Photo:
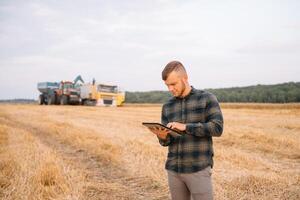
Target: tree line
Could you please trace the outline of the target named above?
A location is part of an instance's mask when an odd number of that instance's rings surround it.
[[[269,103],[281,103],[300,102],[300,82],[290,82],[286,83],[271,85],[259,85],[244,87],[237,87],[214,89],[203,89],[215,94],[220,102],[246,102]],[[126,92],[125,103],[161,103],[166,102],[170,97],[171,99],[171,94],[167,91],[151,91],[147,92]]]

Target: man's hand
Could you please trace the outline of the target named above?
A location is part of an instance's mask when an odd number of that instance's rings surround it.
[[[164,140],[166,139],[168,134],[170,131],[166,129],[157,127],[151,127],[153,128],[149,128],[149,130],[159,137],[159,138]]]
[[[175,129],[179,131],[185,131],[186,129],[186,124],[181,123],[177,122],[171,122],[167,124],[167,128],[168,127],[172,129]]]

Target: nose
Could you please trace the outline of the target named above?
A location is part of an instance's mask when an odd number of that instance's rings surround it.
[[[168,88],[170,92],[174,92],[174,87],[172,86],[168,86]]]

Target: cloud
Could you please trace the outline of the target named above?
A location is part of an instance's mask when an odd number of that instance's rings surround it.
[[[250,44],[247,46],[242,47],[236,50],[237,53],[246,54],[262,55],[269,54],[277,54],[281,55],[286,54],[292,55],[290,54],[299,55],[300,55],[300,42],[286,43],[277,43],[279,42],[269,43],[265,42],[265,43],[254,44]]]
[[[8,1],[0,3],[0,28],[0,53],[0,69],[6,73],[0,76],[2,84],[0,98],[7,96],[19,96],[26,94],[20,90],[7,90],[13,85],[19,88],[25,87],[30,97],[36,95],[36,82],[43,80],[73,79],[77,74],[81,74],[87,80],[94,78],[100,81],[109,82],[118,82],[127,90],[143,90],[166,89],[160,79],[160,73],[165,64],[170,60],[178,59],[185,63],[191,73],[191,79],[194,86],[205,87],[236,86],[262,82],[270,70],[277,73],[269,77],[269,82],[283,80],[275,77],[279,77],[279,69],[284,67],[286,72],[284,79],[290,81],[300,80],[294,75],[300,72],[298,67],[300,62],[299,49],[300,42],[298,26],[300,17],[296,8],[299,3],[290,1],[240,1],[179,1],[136,1],[49,1]],[[8,77],[16,77],[21,83],[13,83]],[[260,76],[254,74],[261,68],[265,69]]]

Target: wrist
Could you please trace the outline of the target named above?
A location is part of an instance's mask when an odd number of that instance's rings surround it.
[[[162,140],[165,140],[163,141],[167,140],[168,135],[164,135],[166,136],[162,135],[157,136]]]

